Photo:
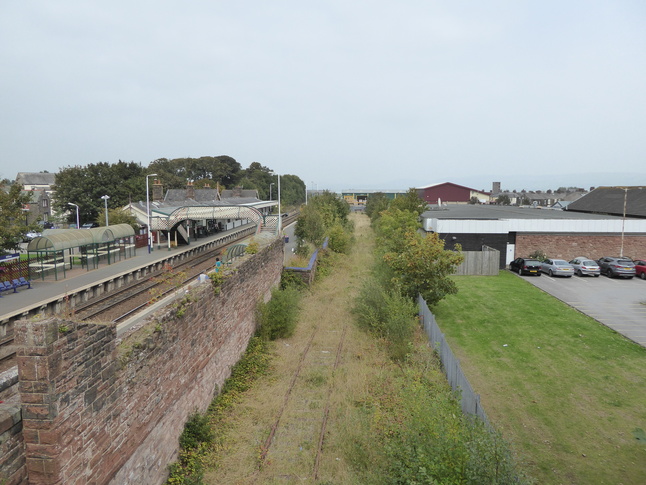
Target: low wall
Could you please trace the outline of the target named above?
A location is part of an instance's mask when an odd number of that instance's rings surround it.
[[[157,313],[154,320],[118,345],[115,324],[78,323],[53,317],[41,320],[23,320],[16,323],[20,396],[22,404],[22,431],[29,484],[161,484],[167,478],[167,465],[177,457],[179,437],[189,414],[206,409],[246,347],[256,328],[255,309],[259,299],[269,299],[271,288],[279,282],[282,269],[283,242],[279,240],[242,262],[224,279],[218,295],[209,280],[191,290],[178,305],[172,305]]]

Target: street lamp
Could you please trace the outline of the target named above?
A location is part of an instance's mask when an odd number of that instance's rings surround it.
[[[106,195],[105,195],[100,198],[104,200],[105,207],[105,211],[106,227],[109,226],[108,214],[108,210],[107,203],[108,199],[110,199],[110,196]]]
[[[274,200],[272,198],[272,186],[276,184],[272,182],[271,184],[270,182],[270,191],[269,196],[270,194],[270,201]]]
[[[150,174],[146,175],[146,207],[147,213],[148,235],[148,252],[150,253],[152,250],[152,242],[151,235],[152,237],[151,228],[150,206],[149,204],[149,177],[158,175],[155,172],[154,174]],[[170,237],[170,232],[169,235]]]
[[[77,229],[80,229],[79,216],[79,206],[76,204],[69,202],[68,201],[68,205],[76,207],[76,221]]]
[[[280,174],[277,174],[278,180],[278,209],[279,213],[278,222],[278,228],[282,233],[282,220],[281,199],[281,189],[280,178]]]

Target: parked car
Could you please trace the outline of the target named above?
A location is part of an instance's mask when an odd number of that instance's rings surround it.
[[[624,257],[604,257],[596,261],[600,267],[600,273],[610,277],[621,277],[629,279],[633,278],[636,274],[635,265],[631,259]]]
[[[561,259],[545,259],[541,264],[541,271],[547,274],[551,277],[555,276],[559,276],[572,277],[574,274],[574,269],[572,265],[566,261]]]
[[[527,274],[533,275],[540,276],[540,261],[530,258],[523,258],[519,257],[514,260],[510,263],[510,270],[516,272],[520,275]]]
[[[23,238],[23,242],[28,242],[37,237],[41,237],[41,233],[34,231],[30,231],[25,234]]]
[[[635,268],[636,272],[636,276],[638,276],[642,279],[646,279],[646,260],[642,259],[643,260],[634,260]]]
[[[90,222],[82,225],[81,228],[85,229],[96,228],[94,227],[99,227],[99,224],[95,222]]]
[[[578,257],[568,262],[573,266],[575,274],[580,277],[586,275],[597,277],[600,275],[600,268],[597,262],[586,257]]]

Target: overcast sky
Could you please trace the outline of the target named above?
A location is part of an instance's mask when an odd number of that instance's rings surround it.
[[[572,185],[646,185],[646,1],[536,1],[329,0],[170,1],[0,0],[0,177],[14,179],[18,171],[58,171],[61,167],[101,162],[134,161],[146,166],[157,158],[230,155],[245,167],[256,161],[282,173],[295,174],[318,189],[366,188],[399,189],[448,181],[489,190],[493,181],[501,181],[504,189],[544,189]]]

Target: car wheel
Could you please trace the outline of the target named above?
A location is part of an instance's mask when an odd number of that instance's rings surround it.
[[[580,277],[584,276],[583,275],[581,270],[577,270],[576,275]]]
[[[613,271],[609,269],[607,272],[607,276],[610,278],[614,278],[616,276]]]
[[[646,272],[642,272],[640,275],[640,277],[642,280],[646,280]]]
[[[599,274],[595,274],[594,277],[598,277],[601,275]]]
[[[548,275],[551,277],[555,276],[554,275],[552,270],[551,269],[548,271]]]

